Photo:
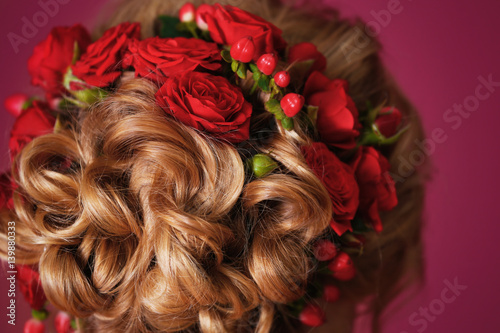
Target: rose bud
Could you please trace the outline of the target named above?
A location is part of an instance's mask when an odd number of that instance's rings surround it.
[[[54,320],[56,332],[59,333],[68,333],[72,332],[71,323],[71,319],[69,314],[65,312],[61,311],[59,311]]]
[[[302,324],[313,327],[318,327],[322,325],[326,320],[324,311],[317,305],[315,304],[307,304],[300,314],[299,319],[302,323]]]
[[[248,36],[241,39],[233,45],[230,50],[231,57],[235,60],[245,63],[252,61],[255,50],[255,47],[253,41],[253,37]]]
[[[398,125],[400,124],[402,117],[401,112],[397,108],[393,107],[384,107],[379,113],[374,122],[374,124],[382,135],[387,138],[392,136],[396,134]]]
[[[279,72],[275,74],[274,78],[275,82],[278,86],[282,88],[286,88],[289,84],[290,82],[290,76],[288,72],[286,71],[279,71]]]
[[[263,154],[257,154],[252,157],[251,162],[252,170],[254,174],[257,178],[261,178],[267,175],[279,166],[278,165],[272,158],[267,155]]]
[[[23,333],[44,333],[45,331],[45,326],[43,322],[37,319],[33,318],[31,318],[25,323]]]
[[[337,249],[335,245],[331,242],[327,240],[319,240],[314,244],[313,251],[315,258],[320,261],[327,261],[332,259],[336,256],[337,252]]]
[[[309,42],[303,42],[292,46],[289,50],[288,63],[300,62],[305,61],[313,61],[313,63],[309,71],[309,72],[318,71],[323,72],[326,68],[327,61],[325,56],[317,50],[317,47],[313,44]]]
[[[256,64],[260,71],[266,75],[271,75],[275,69],[277,64],[278,59],[277,59],[276,55],[272,54],[273,53],[269,53],[261,56],[258,60]]]
[[[354,265],[351,259],[346,252],[340,252],[328,265],[328,267],[332,272],[333,277],[337,279],[342,281],[346,281],[350,280],[355,277],[356,270]]]
[[[305,100],[303,96],[295,93],[288,93],[288,94],[284,96],[281,100],[280,104],[284,112],[288,117],[292,117],[296,115],[302,108],[305,102]]]
[[[206,4],[201,4],[196,11],[196,23],[198,27],[199,28],[204,31],[208,30],[208,25],[203,17],[207,14],[211,16],[214,12],[214,7],[210,5]]]
[[[18,93],[10,96],[5,100],[4,104],[8,112],[15,117],[17,117],[20,115],[24,108],[24,104],[28,101],[28,96],[24,94],[20,93]]]
[[[326,285],[324,286],[323,295],[323,299],[328,302],[335,302],[339,299],[340,295],[340,291],[338,287],[334,285]]]
[[[195,16],[196,10],[195,6],[191,3],[187,2],[189,3],[184,4],[179,11],[179,18],[181,22],[191,22],[195,20]]]

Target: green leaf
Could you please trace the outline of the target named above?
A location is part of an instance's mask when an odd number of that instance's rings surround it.
[[[230,51],[226,50],[222,50],[221,52],[221,56],[225,62],[226,61],[228,63],[232,63],[233,60],[230,54]]]
[[[196,22],[192,21],[193,22],[181,22],[176,25],[175,28],[178,32],[183,33],[189,32],[188,33],[190,34],[186,37],[189,37],[200,38],[198,34],[198,30]]]
[[[89,89],[74,91],[73,93],[75,97],[75,98],[84,103],[90,105],[106,97],[107,93],[103,90],[98,88],[93,88],[95,89]]]
[[[294,123],[292,118],[285,116],[282,120],[281,118],[281,123],[283,127],[284,128],[289,131],[294,129]]]
[[[160,37],[163,38],[184,37],[188,38],[192,36],[189,30],[184,31],[180,31],[176,28],[180,22],[179,18],[177,17],[168,16],[164,15],[160,15],[157,19],[155,23],[155,34]]]
[[[37,100],[36,99],[35,97],[31,97],[25,101],[22,105],[21,109],[24,110],[26,110],[27,109],[33,105],[33,101]]]
[[[279,101],[275,99],[269,99],[265,104],[265,110],[271,113],[276,114],[283,111],[282,110]]]
[[[47,310],[45,309],[38,310],[32,309],[32,314],[33,318],[38,319],[36,320],[42,321],[48,318],[49,314]]]
[[[246,79],[247,73],[247,65],[244,63],[240,63],[238,67],[236,72],[239,78],[240,77],[242,79]]]
[[[269,92],[270,90],[269,85],[270,81],[270,77],[266,75],[262,75],[258,81],[258,84],[261,89],[266,92]]]
[[[261,73],[257,66],[253,63],[251,62],[248,64],[250,69],[253,73]]]
[[[233,72],[236,72],[237,71],[239,66],[239,62],[233,59],[231,64],[231,68]]]
[[[262,73],[259,71],[255,72],[253,72],[253,78],[254,80],[257,84],[258,86],[258,83],[262,76]]]

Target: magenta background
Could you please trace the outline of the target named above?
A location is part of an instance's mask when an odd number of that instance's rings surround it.
[[[378,36],[384,46],[383,58],[401,86],[420,111],[428,134],[435,128],[442,128],[448,137],[447,141],[437,145],[432,157],[434,164],[433,181],[429,184],[426,213],[427,221],[424,235],[427,274],[427,283],[417,296],[397,310],[392,308],[384,333],[414,333],[419,327],[410,325],[409,318],[412,313],[438,299],[445,286],[443,281],[457,278],[459,284],[468,286],[453,303],[446,305],[444,312],[436,317],[422,332],[499,332],[496,315],[500,293],[499,274],[499,256],[500,212],[497,202],[499,198],[499,158],[498,139],[500,87],[455,130],[443,120],[443,113],[455,103],[462,103],[467,96],[473,95],[480,75],[486,77],[491,73],[494,81],[500,81],[500,68],[498,61],[500,50],[500,21],[498,17],[500,3],[496,1],[426,0],[401,0],[402,12],[392,16],[390,23],[380,29]],[[96,0],[74,0],[60,7],[59,13],[52,18],[27,45],[21,44],[19,53],[15,54],[7,38],[7,32],[20,33],[22,16],[30,17],[41,9],[35,0],[27,1],[1,1],[0,8],[1,54],[0,71],[2,78],[0,85],[0,100],[16,92],[30,92],[26,62],[36,44],[46,37],[52,27],[82,22],[90,28],[95,21],[103,2]],[[322,0],[323,4],[339,7],[345,17],[359,16],[367,21],[375,21],[372,11],[386,9],[390,0]],[[7,289],[5,273],[0,272],[0,332],[22,332],[22,324],[29,315],[26,305],[22,311],[19,296],[16,330],[6,323]],[[0,166],[5,167],[8,159],[7,148],[8,130],[14,121],[3,109],[0,115]],[[357,331],[364,332],[361,322]]]

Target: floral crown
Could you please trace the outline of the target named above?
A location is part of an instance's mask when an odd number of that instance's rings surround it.
[[[340,283],[354,278],[356,270],[350,256],[362,253],[366,233],[372,231],[381,232],[383,226],[378,212],[392,210],[397,204],[394,182],[389,173],[390,164],[377,147],[393,144],[402,133],[400,110],[389,106],[368,107],[359,112],[348,93],[348,83],[341,79],[330,79],[323,74],[327,61],[312,43],[304,42],[289,47],[277,27],[259,17],[232,6],[202,5],[197,8],[189,2],[180,9],[178,17],[160,16],[155,23],[155,37],[141,39],[140,24],[125,22],[109,29],[93,43],[87,30],[81,25],[54,28],[46,39],[36,46],[28,63],[33,85],[43,87],[46,100],[16,94],[7,99],[6,107],[16,118],[11,134],[9,146],[12,160],[35,137],[62,129],[65,125],[61,114],[70,110],[86,108],[111,93],[124,75],[144,78],[157,85],[156,103],[165,111],[165,115],[229,144],[237,145],[251,139],[250,125],[254,115],[259,112],[271,112],[283,131],[293,131],[297,120],[306,121],[317,135],[314,143],[302,147],[302,152],[309,167],[321,181],[331,197],[333,209],[330,234],[314,243],[311,252],[318,271],[312,276],[330,275]],[[36,267],[16,265],[9,260],[11,270],[16,270],[21,290],[33,309],[33,318],[26,323],[25,332],[40,332],[48,315],[45,298]],[[322,309],[310,300],[312,295],[334,303],[339,297],[339,289],[335,284],[322,285],[313,279],[307,299],[302,298],[289,305],[290,312],[308,326],[321,326],[326,319]],[[250,176],[263,178],[279,166],[268,153],[244,157]],[[12,194],[16,186],[5,173],[1,178],[2,186],[1,208],[13,209]],[[77,327],[68,314],[61,312],[56,317],[56,332],[70,332]],[[251,102],[258,93],[264,110],[255,111]]]

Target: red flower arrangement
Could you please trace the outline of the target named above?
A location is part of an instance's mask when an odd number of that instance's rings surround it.
[[[23,95],[12,96],[6,103],[8,109],[16,118],[9,145],[13,160],[34,137],[52,132],[56,123],[55,115],[66,107],[85,107],[113,92],[114,86],[125,73],[150,80],[157,84],[156,101],[168,117],[229,144],[238,144],[249,139],[252,116],[257,112],[272,112],[280,130],[293,130],[297,118],[306,118],[317,133],[317,141],[301,147],[304,160],[329,194],[333,209],[330,234],[311,244],[311,259],[321,267],[315,275],[327,274],[339,283],[356,277],[355,263],[345,248],[355,248],[364,242],[367,229],[356,230],[358,219],[378,233],[383,230],[379,212],[393,209],[397,204],[395,185],[389,173],[390,163],[376,147],[398,139],[402,115],[396,108],[380,106],[374,109],[358,110],[348,91],[348,82],[340,79],[331,79],[322,74],[327,64],[325,56],[311,43],[301,43],[288,48],[277,27],[259,17],[232,6],[185,4],[179,14],[179,31],[169,31],[169,37],[158,36],[142,40],[139,23],[122,23],[106,31],[101,38],[92,43],[89,34],[81,25],[54,28],[47,39],[37,45],[28,63],[33,85],[43,87],[48,102],[30,99]],[[18,266],[21,290],[32,307],[43,312],[46,300],[36,270],[28,266]],[[252,173],[249,177],[265,177],[280,166],[267,154],[260,153],[251,157],[246,164]],[[321,308],[302,299],[298,319],[308,326],[321,326],[327,318]],[[0,209],[12,209],[12,190],[15,186],[7,175],[1,175]],[[305,62],[309,67],[303,87],[296,92],[288,69]],[[327,302],[335,302],[341,295],[337,285],[327,284],[320,291]],[[56,322],[61,331],[69,331],[69,315],[60,313]],[[250,101],[257,91],[265,101],[256,111]],[[44,329],[39,319],[31,319],[25,326],[33,330]],[[187,31],[193,34],[193,38],[179,37]],[[280,68],[280,64],[289,64],[287,69]]]

